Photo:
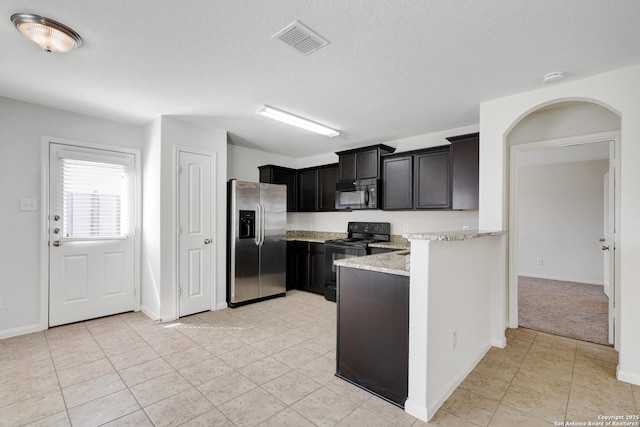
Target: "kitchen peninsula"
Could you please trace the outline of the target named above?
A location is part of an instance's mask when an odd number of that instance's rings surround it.
[[[409,264],[406,251],[337,261],[335,264],[346,271],[362,270],[383,276],[402,278],[409,276],[408,299],[408,397],[404,403],[405,412],[426,421],[430,419],[491,346],[503,347],[507,344],[504,336],[505,322],[505,302],[500,291],[505,284],[505,279],[501,274],[500,260],[494,255],[506,251],[505,232],[467,230],[463,231],[412,233],[403,235],[411,244]],[[338,286],[348,287],[346,274]],[[377,296],[374,292],[366,298]]]

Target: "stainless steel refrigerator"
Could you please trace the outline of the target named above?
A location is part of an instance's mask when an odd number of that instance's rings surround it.
[[[243,304],[277,296],[284,296],[286,291],[286,186],[282,185],[246,182],[233,179],[228,182],[227,301],[229,307],[235,307]]]

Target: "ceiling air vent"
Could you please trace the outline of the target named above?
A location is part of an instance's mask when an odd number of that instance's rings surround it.
[[[329,42],[299,22],[295,21],[271,37],[273,38],[277,38],[296,49],[303,54],[306,55],[310,54],[327,45]]]

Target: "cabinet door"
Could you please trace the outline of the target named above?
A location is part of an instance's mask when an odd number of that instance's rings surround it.
[[[407,156],[388,158],[383,158],[382,166],[383,180],[383,193],[382,191],[383,202],[382,206],[384,210],[413,209],[413,156],[407,154]]]
[[[310,254],[309,249],[309,242],[296,242],[296,250],[295,261],[296,265],[295,272],[295,288],[303,290],[307,290],[309,285],[309,274],[310,270],[309,265],[309,258]]]
[[[479,205],[479,136],[476,134],[467,139],[455,140],[451,143],[452,168],[452,209],[478,209]]]
[[[287,186],[287,212],[296,212],[296,176],[295,172],[278,169],[274,169],[272,174],[273,178],[272,183],[277,184],[283,184]]]
[[[356,179],[356,153],[349,153],[347,154],[343,154],[339,156],[339,177],[338,177],[340,181],[352,181]]]
[[[288,241],[286,246],[287,250],[286,269],[286,290],[290,290],[296,288],[297,276],[297,250],[295,241]]]
[[[338,166],[334,167],[326,168],[322,168],[318,170],[318,180],[319,186],[318,191],[319,203],[318,210],[323,211],[335,211],[336,184],[338,176]]]
[[[309,291],[321,294],[324,294],[325,272],[325,251],[324,244],[318,243],[310,243],[310,255],[309,262],[310,260],[309,285]]]
[[[378,149],[373,149],[369,150],[356,152],[356,179],[378,178],[379,166],[379,159],[378,155],[379,151]]]
[[[298,211],[317,211],[318,207],[317,186],[318,170],[316,169],[308,170],[298,171]]]
[[[451,207],[451,179],[450,156],[450,151],[447,147],[448,150],[438,151],[415,155],[414,162],[415,169],[414,174],[414,204],[416,209],[445,209]]]

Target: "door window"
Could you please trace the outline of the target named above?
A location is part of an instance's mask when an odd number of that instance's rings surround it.
[[[128,176],[130,167],[124,159],[116,158],[101,158],[97,155],[95,159],[78,158],[72,153],[60,152],[61,181],[62,229],[61,237],[66,240],[76,239],[126,238],[128,231],[129,197],[128,193],[129,189]]]

